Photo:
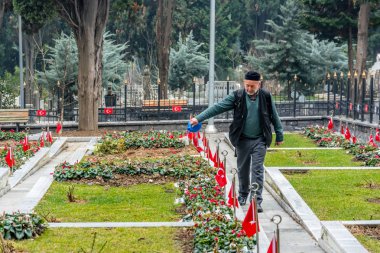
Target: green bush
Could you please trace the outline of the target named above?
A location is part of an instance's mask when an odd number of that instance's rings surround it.
[[[42,218],[34,213],[29,214],[17,212],[12,214],[6,214],[0,215],[0,232],[6,240],[15,239],[19,240],[32,238],[42,234],[46,227]]]

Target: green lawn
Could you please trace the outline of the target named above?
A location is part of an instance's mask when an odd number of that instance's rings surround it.
[[[371,238],[370,236],[362,235],[355,235],[355,236],[359,241],[369,252],[374,253],[380,253],[380,240],[374,239],[376,238]]]
[[[176,228],[170,228],[98,228],[94,229],[88,228],[56,228],[49,229],[36,239],[15,242],[16,249],[26,251],[32,253],[58,253],[81,252],[81,247],[86,252],[99,252],[104,243],[108,242],[102,252],[111,252],[115,253],[134,252],[138,253],[143,252],[174,252],[172,253],[182,252],[179,242],[175,240]],[[94,251],[90,251],[94,232],[97,232]]]
[[[369,202],[368,199],[375,199],[380,197],[380,170],[313,170],[306,173],[290,174],[285,174],[286,177],[301,196],[321,220],[361,220],[380,219],[380,203]],[[369,184],[374,187],[369,188]]]
[[[284,134],[284,143],[280,146],[275,146],[275,139],[276,137],[274,133],[272,140],[271,148],[275,148],[278,147],[282,148],[291,147],[317,147],[315,143],[309,138],[301,134]]]
[[[358,166],[362,166],[365,164],[361,162],[356,162],[352,161],[353,157],[352,155],[346,154],[346,150],[329,150],[301,150],[300,151],[294,150],[269,150],[267,153],[264,164],[269,167],[303,167],[307,166],[328,167]]]
[[[169,183],[164,185],[142,184],[126,187],[109,187],[80,184],[75,184],[74,194],[79,201],[75,203],[69,203],[66,196],[70,183],[60,183],[54,182],[36,208],[36,212],[43,215],[48,213],[52,216],[63,222],[103,222],[107,221],[118,222],[161,221],[171,221],[181,218],[175,211],[176,206],[174,202],[177,195],[173,183]]]

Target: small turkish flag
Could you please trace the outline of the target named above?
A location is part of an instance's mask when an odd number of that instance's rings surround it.
[[[340,132],[342,134],[344,134],[344,128],[342,124]]]
[[[226,174],[225,176],[225,171],[222,169],[218,169],[217,174],[216,173],[215,178],[220,187],[224,187],[227,183]]]
[[[27,134],[24,138],[23,145],[23,150],[24,152],[28,151],[30,147],[28,139],[28,138]]]
[[[42,117],[42,116],[46,116],[46,110],[37,110],[37,111],[36,115]]]
[[[328,129],[331,130],[332,130],[334,126],[333,121],[331,116],[328,124]]]
[[[233,207],[234,206],[239,207],[238,198],[237,200],[236,190],[234,189],[234,185],[231,185],[231,186],[228,196],[228,205]]]
[[[274,236],[267,251],[267,253],[278,253],[277,237],[275,233]]]
[[[8,151],[6,155],[5,160],[9,167],[12,168],[14,165],[15,167],[15,161],[14,157],[11,146],[9,149],[8,147]]]
[[[61,133],[62,129],[62,125],[60,121],[58,121],[56,127],[56,133],[59,133],[57,134]]]
[[[367,103],[366,105],[365,103],[364,108],[364,112],[366,112],[367,113],[369,108]]]
[[[104,108],[104,114],[111,115],[109,114],[113,114],[113,108]]]
[[[260,231],[259,226],[258,220],[256,220],[257,211],[255,209],[254,204],[254,200],[250,202],[250,205],[243,222],[242,223],[242,227],[243,229],[246,233],[247,237],[251,237]],[[257,229],[256,226],[256,222],[257,224]]]
[[[356,136],[353,136],[352,139],[353,144],[356,144],[357,140]]]
[[[172,112],[181,112],[182,111],[182,107],[180,106],[172,106]]]
[[[52,135],[50,131],[48,131],[46,135],[46,137],[47,141],[51,144],[53,141]]]
[[[348,127],[346,127],[345,134],[345,138],[346,140],[350,140],[351,136],[351,134]]]
[[[44,147],[45,143],[44,140],[45,142],[45,137],[43,132],[40,138],[40,147]]]
[[[374,143],[373,136],[374,135],[370,134],[368,144],[373,146],[374,147],[378,147],[377,144]]]

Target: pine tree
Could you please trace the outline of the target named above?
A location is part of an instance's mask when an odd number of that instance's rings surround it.
[[[184,39],[181,39],[181,34],[177,45],[177,49],[172,48],[170,54],[169,82],[169,87],[172,89],[180,89],[185,90],[191,87],[193,77],[201,77],[207,73],[208,69],[208,60],[206,54],[200,52],[200,48],[202,47],[202,43],[199,43],[194,40],[192,32]]]
[[[268,39],[254,41],[256,51],[254,55],[248,56],[247,59],[253,66],[261,71],[267,79],[274,79],[279,81],[283,84],[287,84],[288,97],[291,97],[291,81],[296,74],[303,82],[312,86],[318,83],[323,77],[326,70],[342,70],[346,59],[343,46],[337,47],[335,43],[331,42],[317,40],[314,35],[310,34],[301,28],[297,18],[299,14],[300,9],[294,0],[288,0],[285,5],[281,6],[281,15],[279,15],[280,23],[276,24],[272,19],[266,22],[272,31],[265,31],[268,35]]]

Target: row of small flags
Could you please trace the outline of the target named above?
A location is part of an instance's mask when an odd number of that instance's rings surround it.
[[[225,187],[227,185],[227,181],[226,170],[224,162],[220,160],[218,148],[213,155],[210,147],[205,133],[204,132],[202,138],[200,132],[192,133],[194,132],[188,132],[187,136],[189,140],[193,143],[199,153],[204,152],[205,157],[210,161],[212,161],[217,171],[214,177],[216,181],[221,188]],[[259,227],[259,223],[257,213],[255,201],[253,198],[249,207],[245,217],[242,223],[242,227],[248,238],[253,236],[260,231]],[[239,204],[236,193],[235,189],[235,185],[231,184],[230,190],[229,190],[227,203],[229,207],[234,207],[238,208]],[[269,247],[267,253],[278,253],[277,237],[275,235],[271,242]],[[199,144],[202,143],[202,146]]]
[[[8,147],[6,145],[4,149],[8,151],[5,157],[5,160],[8,166],[12,169],[15,165],[15,160],[14,155],[12,149],[12,147]],[[45,138],[48,143],[52,144],[53,140],[53,139],[52,135],[50,131],[47,131],[45,136],[45,132],[42,132],[42,133],[39,139],[39,146],[44,148],[45,144]],[[24,152],[26,152],[30,149],[30,145],[28,135],[26,135],[22,141],[23,149]],[[62,131],[62,123],[58,122],[56,126],[56,133],[61,135]]]
[[[357,141],[357,137],[354,135],[352,135],[347,125],[345,129],[341,124],[340,132],[343,136],[344,134],[345,139],[350,141],[352,136],[352,143],[354,143],[354,145]],[[368,144],[373,146],[377,148],[378,146],[374,141],[374,139],[372,133],[371,133],[369,137]],[[378,142],[380,142],[380,130],[377,128],[376,127],[375,140]],[[330,119],[328,123],[328,128],[329,130],[333,130],[334,126],[333,121],[331,116]]]

